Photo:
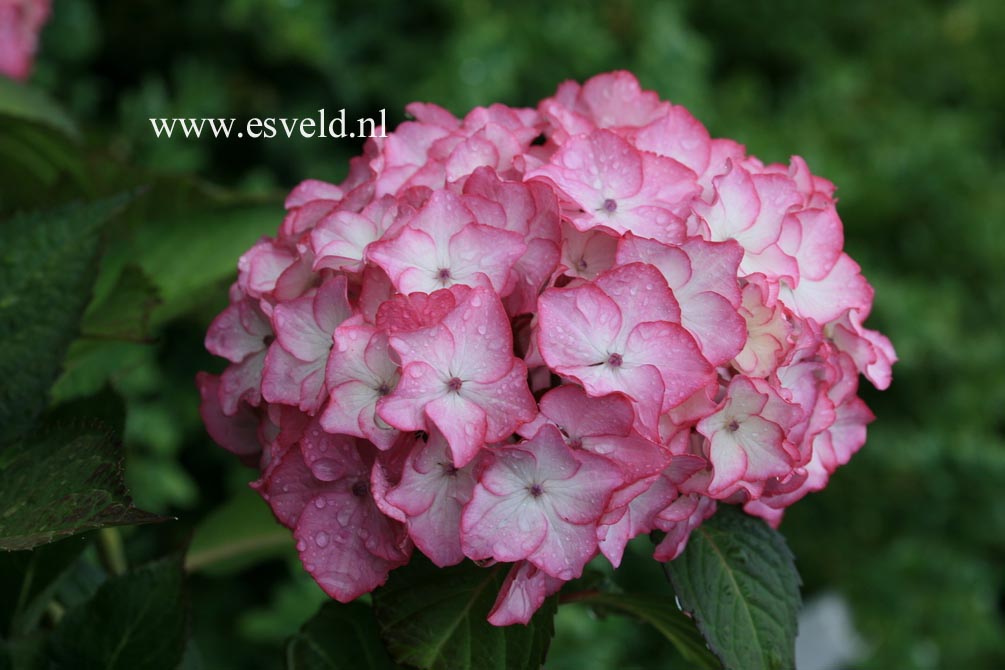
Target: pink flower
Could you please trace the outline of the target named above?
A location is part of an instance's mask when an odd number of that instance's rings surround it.
[[[336,327],[351,315],[351,309],[346,297],[346,279],[338,275],[323,284],[315,292],[276,306],[272,320],[276,338],[266,357],[262,385],[263,396],[270,402],[294,405],[311,414],[319,409],[324,399],[324,378],[326,362],[333,345],[333,334]]]
[[[398,436],[398,432],[378,417],[376,412],[378,401],[394,389],[399,379],[399,366],[390,358],[388,335],[365,323],[357,316],[336,327],[333,335],[334,348],[327,362],[325,381],[330,398],[328,406],[320,417],[322,428],[331,433],[340,433],[366,438],[382,449],[388,449]]]
[[[620,234],[631,231],[639,235],[669,242],[679,242],[684,236],[683,215],[690,200],[698,191],[694,173],[677,161],[646,152],[641,152],[615,133],[601,129],[587,136],[575,136],[553,156],[551,163],[529,173],[526,177],[546,179],[573,205],[582,211],[570,213],[569,219],[581,231],[600,226]]]
[[[512,335],[505,312],[497,295],[485,287],[470,291],[439,324],[390,336],[390,344],[402,362],[401,378],[396,389],[378,402],[378,414],[389,424],[403,430],[429,430],[434,426],[446,436],[456,467],[462,467],[472,460],[485,444],[501,440],[513,433],[519,425],[532,419],[537,407],[527,386],[525,363],[513,355]]]
[[[617,262],[622,264],[639,261],[651,264],[660,270],[679,304],[681,312],[681,324],[698,342],[704,357],[713,365],[719,365],[733,358],[742,348],[747,338],[745,323],[738,310],[740,303],[740,292],[737,280],[737,271],[743,251],[733,241],[717,243],[709,242],[696,237],[690,238],[680,246],[669,246],[656,241],[636,237],[630,233],[623,236],[618,245]]]
[[[384,269],[399,292],[429,292],[459,284],[489,287],[505,296],[512,288],[511,272],[517,260],[526,250],[522,235],[478,223],[457,196],[447,191],[436,191],[422,210],[412,218],[394,239],[373,243],[368,252],[368,258]]]
[[[262,374],[268,346],[275,338],[271,324],[254,301],[246,298],[239,298],[213,320],[206,337],[205,346],[210,352],[227,359],[233,363],[221,376],[218,391],[222,413],[229,416],[235,415],[242,400],[255,407],[261,402],[261,388]]]
[[[488,618],[495,626],[528,622],[542,603],[600,553],[617,567],[631,538],[657,530],[665,534],[653,558],[671,561],[683,551],[690,535],[724,501],[778,524],[787,506],[818,489],[862,446],[872,414],[857,395],[860,373],[880,389],[888,387],[897,355],[887,337],[865,326],[874,296],[859,267],[846,253],[832,182],[812,174],[803,159],[767,166],[734,140],[713,137],[688,111],[642,89],[631,73],[616,72],[562,85],[534,110],[496,104],[475,108],[461,118],[427,102],[406,107],[414,120],[367,142],[339,185],[308,179],[292,190],[276,237],[264,237],[240,258],[230,305],[210,325],[205,347],[229,362],[220,377],[200,373],[201,414],[212,438],[262,472],[254,486],[295,536],[304,567],[332,597],[346,602],[383,584],[390,570],[407,562],[414,546],[441,567],[467,560],[513,563]]]
[[[323,485],[304,507],[297,520],[294,535],[305,568],[328,594],[341,602],[348,602],[384,583],[390,570],[408,562],[411,548],[403,525],[383,515],[377,507],[370,493],[369,476],[373,455],[362,442],[358,446],[348,443],[344,448],[340,460],[344,466],[344,475]]]
[[[469,557],[510,562],[526,559],[551,576],[564,580],[578,577],[586,563],[597,551],[596,525],[613,490],[622,483],[620,475],[609,467],[606,460],[585,452],[574,452],[566,445],[557,429],[551,426],[544,426],[533,439],[518,445],[498,447],[487,453],[487,464],[480,473],[471,501],[464,511],[461,528],[463,549]]]
[[[19,80],[27,79],[30,73],[37,46],[40,31],[50,14],[50,0],[0,0],[0,74]]]
[[[591,283],[572,288],[547,290],[540,299],[538,342],[543,358],[552,369],[581,383],[592,396],[622,391],[635,401],[641,429],[649,436],[655,435],[658,413],[677,405],[693,392],[714,380],[713,368],[702,356],[695,340],[680,324],[680,310],[662,275],[650,264],[632,263],[608,271]]]
[[[517,623],[527,624],[547,597],[557,592],[565,582],[561,579],[555,578],[528,561],[521,561],[514,564],[507,575],[499,594],[488,617],[489,622],[497,626],[505,626]]]
[[[477,468],[477,459],[460,469],[455,466],[446,440],[440,432],[434,430],[427,440],[416,440],[405,461],[400,482],[387,493],[386,500],[406,514],[409,534],[416,546],[438,566],[454,565],[464,559],[460,538],[460,520],[463,507],[471,498],[475,482],[472,472]]]
[[[791,471],[799,457],[798,451],[786,437],[787,431],[800,416],[799,409],[786,402],[770,385],[758,379],[737,375],[730,382],[725,399],[718,411],[702,419],[697,426],[697,431],[709,439],[709,458],[714,474],[707,488],[711,495],[726,497],[737,488],[744,488],[756,496],[759,492],[759,481],[783,475]]]

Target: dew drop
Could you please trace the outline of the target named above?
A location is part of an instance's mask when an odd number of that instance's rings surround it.
[[[326,505],[326,501],[323,496],[315,498],[314,502],[316,509],[324,509]]]
[[[314,540],[319,548],[323,548],[327,546],[329,542],[329,536],[327,532],[323,531],[320,531],[315,535]]]
[[[305,542],[303,540],[299,540],[296,545],[296,549],[300,552],[301,552],[305,551],[307,547]]]

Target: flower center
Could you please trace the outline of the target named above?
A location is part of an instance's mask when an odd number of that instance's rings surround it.
[[[447,387],[449,391],[454,393],[459,392],[463,384],[462,380],[457,377],[452,377],[447,383]]]
[[[366,496],[368,492],[368,485],[366,481],[360,480],[353,484],[351,491],[354,496],[361,498]]]
[[[451,271],[447,268],[440,268],[436,274],[437,279],[444,283],[451,278]]]
[[[543,489],[540,484],[534,483],[536,484],[531,485],[528,490],[533,497],[536,498],[540,497],[543,493]]]
[[[615,212],[617,209],[617,202],[613,199],[609,198],[604,200],[602,207],[606,212],[611,213]]]
[[[607,361],[607,364],[613,367],[619,367],[623,364],[623,359],[621,355],[617,353],[611,353]]]
[[[733,419],[727,424],[726,429],[730,432],[736,432],[740,428],[739,424],[737,420]]]
[[[391,390],[389,386],[386,382],[380,385],[377,389],[378,394],[381,396],[385,396],[389,394]]]

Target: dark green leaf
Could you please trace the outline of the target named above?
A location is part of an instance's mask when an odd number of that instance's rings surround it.
[[[597,606],[635,617],[652,625],[671,642],[684,658],[692,663],[695,668],[715,670],[722,666],[708,649],[694,622],[682,613],[673,601],[662,597],[639,594],[628,594],[593,592],[575,598],[574,602]]]
[[[205,570],[211,573],[221,574],[232,573],[250,566],[262,560],[294,552],[290,531],[278,523],[267,505],[256,492],[249,488],[243,488],[203,520],[196,529],[186,557],[186,568],[190,571]]]
[[[181,558],[163,560],[106,581],[90,601],[67,612],[51,636],[49,648],[51,658],[55,667],[79,670],[161,670],[177,667],[181,662],[187,638],[187,617]]]
[[[1,224],[3,243],[0,254],[0,358],[0,444],[24,432],[46,404],[48,390],[55,379],[68,346],[76,334],[82,314],[90,299],[99,251],[99,232],[102,225],[124,200],[118,198],[90,204],[65,207],[55,211],[19,215]]]
[[[800,605],[799,578],[791,553],[782,536],[761,520],[750,516],[731,506],[720,506],[717,513],[692,533],[685,551],[669,565],[670,577],[684,610],[692,613],[703,635],[726,668],[744,670],[779,670],[795,667],[794,651],[798,610]]]
[[[328,602],[322,606],[318,613],[302,627],[300,631],[288,640],[286,648],[287,670],[389,670],[399,667],[392,660],[381,641],[372,608],[357,601],[346,605],[335,602]]]
[[[8,640],[0,640],[0,670],[45,670],[48,666],[45,650],[46,636],[40,632],[36,632],[29,636]]]
[[[80,145],[62,130],[40,121],[14,117],[0,112],[0,182],[5,186],[0,192],[0,213],[21,208],[28,209],[52,207],[52,202],[65,202],[68,197],[90,194],[93,188],[92,175],[86,167]]]
[[[7,78],[0,78],[0,113],[19,118],[44,123],[61,130],[68,135],[77,135],[77,130],[73,122],[54,100],[41,91],[26,84],[22,84]]]
[[[63,424],[49,429],[33,439],[20,441],[0,451],[0,550],[23,550],[64,537],[105,526],[154,522],[162,519],[134,507],[122,481],[122,447],[108,435],[96,428]]]
[[[133,264],[128,264],[122,270],[115,285],[99,300],[94,301],[86,311],[82,325],[82,335],[88,338],[133,341],[141,341],[149,338],[149,324],[151,313],[159,302],[157,287],[153,283],[139,267]]]
[[[52,596],[62,576],[87,545],[86,538],[71,538],[61,542],[53,543],[30,551],[0,552],[0,601],[6,604],[0,610],[0,637],[10,637],[26,634],[34,627]]]
[[[438,568],[423,557],[415,556],[409,565],[392,572],[388,583],[374,592],[374,609],[382,635],[393,657],[400,663],[439,670],[509,670],[538,668],[542,665],[554,632],[555,598],[548,599],[528,624],[498,627],[488,623],[487,618],[510,566],[505,563],[482,569],[469,561],[449,568]]]

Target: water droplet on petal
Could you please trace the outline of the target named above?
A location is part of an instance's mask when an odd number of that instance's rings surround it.
[[[329,542],[329,536],[327,532],[323,531],[320,531],[315,535],[314,540],[319,548],[323,548],[327,546]]]

